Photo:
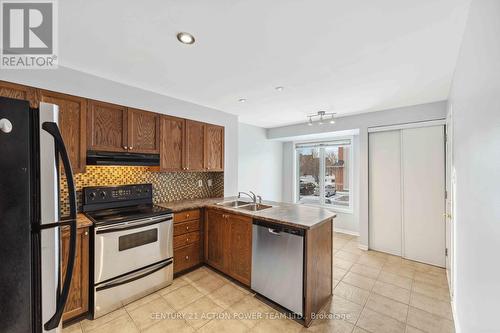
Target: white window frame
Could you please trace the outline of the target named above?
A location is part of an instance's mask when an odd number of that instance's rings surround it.
[[[336,212],[347,213],[353,213],[354,205],[354,165],[355,161],[354,152],[354,136],[349,136],[347,137],[337,137],[333,139],[325,139],[310,141],[299,141],[293,142],[294,173],[294,202],[301,205],[326,208]],[[350,141],[350,158],[348,171],[349,173],[349,206],[347,207],[325,204],[325,190],[324,186],[325,178],[325,149],[320,147],[319,184],[320,190],[319,194],[320,204],[309,204],[299,203],[299,188],[300,184],[299,179],[299,161],[297,151],[297,146],[305,144],[317,144],[322,142],[329,143],[339,141]]]

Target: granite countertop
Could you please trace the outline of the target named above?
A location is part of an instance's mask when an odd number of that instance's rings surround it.
[[[263,203],[274,207],[258,211],[249,211],[241,209],[221,206],[216,203],[228,201],[233,201],[237,199],[236,197],[220,197],[218,198],[192,199],[160,203],[157,205],[171,209],[176,212],[192,209],[198,209],[207,207],[226,211],[259,219],[267,221],[291,226],[303,229],[312,229],[336,217],[336,213],[324,208],[307,206],[296,204],[268,201],[263,201]]]
[[[77,216],[77,228],[82,228],[89,227],[93,225],[92,221],[86,217],[83,213],[78,213]]]

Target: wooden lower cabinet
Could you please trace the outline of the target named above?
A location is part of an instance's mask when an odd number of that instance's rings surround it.
[[[228,214],[228,218],[230,226],[229,233],[229,250],[228,254],[229,258],[229,275],[246,285],[250,286],[251,282],[252,247],[252,229],[253,221],[251,218],[238,215]]]
[[[232,277],[245,285],[250,286],[251,280],[252,244],[252,218],[235,214],[231,214],[221,211],[213,209],[207,209],[205,224],[205,259],[208,264]]]
[[[72,279],[70,290],[66,306],[62,318],[64,322],[84,314],[88,312],[89,300],[89,228],[79,228],[77,231],[76,257]],[[61,254],[62,261],[61,265],[62,269],[62,278],[65,277],[68,258],[70,233],[68,229],[62,231]]]
[[[196,266],[202,262],[202,248],[203,250],[201,232],[200,211],[197,209],[182,212],[174,213],[174,230],[173,235],[174,265],[174,274],[184,271]]]
[[[188,269],[193,267],[197,265],[201,262],[200,249],[200,243],[199,241],[192,244],[180,248],[174,249],[174,274]]]
[[[229,265],[227,252],[228,242],[228,238],[226,234],[226,230],[228,226],[224,213],[218,210],[208,209],[206,213],[205,226],[205,259],[206,263],[221,271],[225,272],[229,271]]]

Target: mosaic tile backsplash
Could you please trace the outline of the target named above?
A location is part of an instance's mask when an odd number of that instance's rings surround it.
[[[186,199],[191,199],[217,197],[222,197],[224,193],[224,173],[220,172],[187,172],[169,173],[152,171],[146,167],[124,166],[86,166],[86,173],[74,175],[77,194],[77,202],[78,210],[81,211],[82,207],[82,188],[90,186],[108,186],[134,184],[148,183],[152,183],[153,187],[153,199],[154,203],[165,202]],[[64,217],[69,215],[69,208],[68,191],[66,181],[63,176],[61,179],[61,215]],[[202,180],[204,186],[198,187],[198,181]],[[212,179],[212,186],[208,188],[208,180]]]

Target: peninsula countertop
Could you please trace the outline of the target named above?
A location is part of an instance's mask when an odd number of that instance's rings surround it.
[[[216,198],[192,199],[168,202],[160,203],[157,205],[167,208],[172,209],[174,213],[190,209],[209,208],[217,209],[254,218],[307,230],[315,228],[326,222],[336,217],[336,213],[325,208],[270,201],[263,201],[264,204],[270,205],[273,207],[257,211],[249,211],[237,208],[227,207],[218,205],[218,203],[237,200],[237,197],[220,197]]]

